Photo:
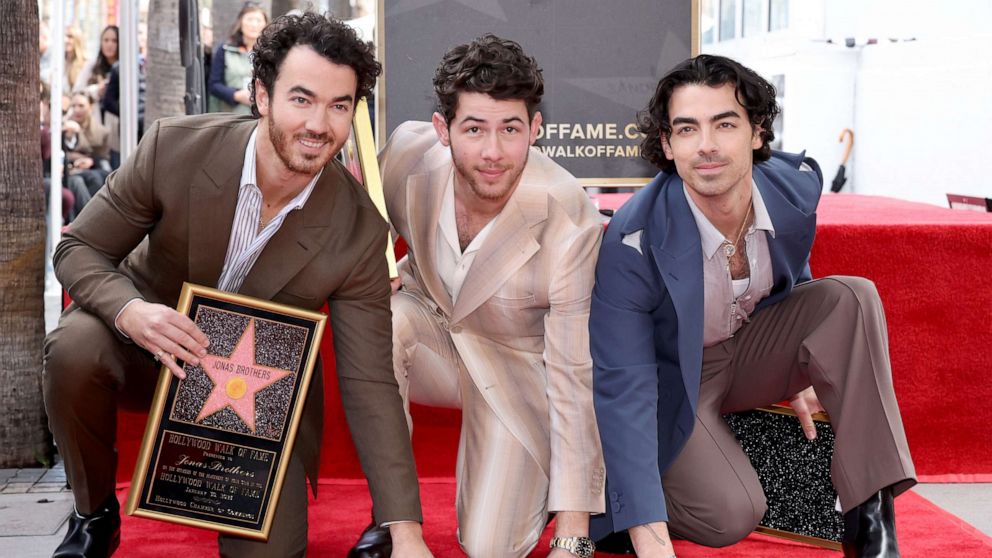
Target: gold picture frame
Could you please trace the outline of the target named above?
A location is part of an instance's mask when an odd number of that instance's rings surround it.
[[[210,340],[207,356],[196,366],[177,360],[188,376],[181,381],[162,365],[125,509],[129,515],[165,521],[263,541],[268,538],[310,384],[326,322],[326,315],[184,282],[177,310],[194,321]]]

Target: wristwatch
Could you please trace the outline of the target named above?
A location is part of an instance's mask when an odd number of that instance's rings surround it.
[[[595,545],[591,539],[587,537],[552,537],[550,544],[550,548],[561,548],[570,552],[580,558],[592,558],[595,550]]]

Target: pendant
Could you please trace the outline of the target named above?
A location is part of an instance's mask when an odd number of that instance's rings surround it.
[[[734,245],[728,242],[724,242],[723,246],[726,257],[729,258],[733,257],[736,252],[736,249]]]

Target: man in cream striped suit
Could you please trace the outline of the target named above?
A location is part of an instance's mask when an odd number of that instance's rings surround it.
[[[573,176],[532,147],[542,119],[536,108],[544,89],[540,70],[516,43],[488,35],[447,52],[434,78],[439,107],[431,123],[406,122],[395,131],[380,157],[387,206],[394,227],[410,246],[408,257],[399,264],[402,286],[392,297],[394,367],[404,401],[462,409],[463,418],[457,465],[459,542],[470,557],[525,556],[535,547],[552,511],[557,517],[551,557],[591,556],[588,534],[588,515],[603,512],[604,469],[592,403],[588,324],[589,303],[602,227],[597,212]],[[369,529],[353,550],[352,556],[369,556],[388,543],[380,530]]]

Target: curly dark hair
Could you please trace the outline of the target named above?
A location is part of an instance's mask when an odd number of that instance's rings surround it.
[[[671,173],[676,171],[675,163],[664,155],[661,143],[669,137],[672,131],[668,105],[674,91],[679,87],[687,85],[704,85],[710,87],[719,87],[729,83],[734,84],[736,98],[746,111],[752,128],[760,128],[761,147],[752,151],[754,163],[768,160],[771,155],[770,143],[775,139],[772,125],[781,110],[776,102],[776,92],[774,86],[752,70],[729,58],[712,55],[699,55],[677,65],[661,79],[647,108],[637,113],[638,130],[646,136],[641,145],[641,156],[664,171]]]
[[[259,117],[256,101],[256,80],[260,82],[268,92],[272,92],[280,67],[288,53],[295,46],[308,46],[335,64],[350,66],[357,75],[356,100],[369,96],[382,69],[380,64],[375,60],[372,46],[359,38],[355,30],[336,18],[311,12],[307,12],[300,15],[285,15],[277,18],[263,30],[252,51],[253,79],[249,86],[252,114]]]
[[[497,100],[524,100],[529,118],[533,117],[544,91],[543,75],[534,58],[525,54],[521,46],[515,41],[500,38],[492,34],[486,34],[469,43],[457,46],[447,52],[435,72],[433,83],[437,101],[437,111],[444,116],[449,126],[455,116],[459,92],[483,93]]]

